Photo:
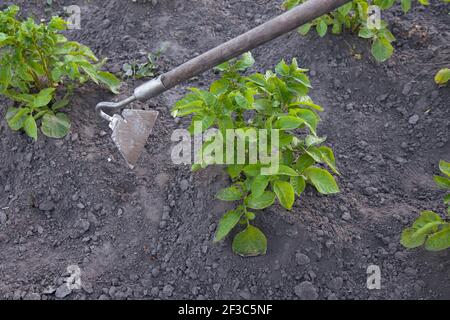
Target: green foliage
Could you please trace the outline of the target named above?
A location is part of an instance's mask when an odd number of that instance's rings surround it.
[[[436,84],[443,86],[447,84],[450,79],[450,69],[448,68],[443,68],[436,74],[435,79]]]
[[[404,230],[401,239],[401,244],[408,248],[416,248],[425,245],[425,248],[430,251],[440,251],[450,248],[450,222],[444,220],[437,214],[431,211],[424,211],[411,227]],[[437,185],[441,188],[450,190],[450,163],[441,160],[439,167],[444,176],[435,176],[434,179]],[[450,218],[450,193],[444,197],[444,203],[448,205],[447,214]]]
[[[40,122],[42,132],[51,137],[60,138],[65,136],[70,130],[70,120],[63,114],[59,110],[69,105],[68,97],[72,88],[77,84],[83,84],[89,80],[103,84],[117,94],[121,82],[111,74],[100,70],[105,61],[100,62],[89,48],[76,42],[69,41],[60,33],[66,29],[66,22],[58,17],[53,17],[48,24],[36,24],[32,18],[20,22],[16,17],[19,11],[18,6],[12,6],[0,12],[0,94],[7,97],[15,102],[15,106],[8,108],[6,116],[7,121],[12,130],[22,130],[29,136],[36,140],[38,135],[37,128]],[[58,89],[64,87],[67,94],[63,97],[58,97]]]
[[[125,63],[122,68],[124,73],[124,77],[136,79],[148,78],[149,77],[154,77],[158,69],[157,59],[161,53],[154,54],[150,53],[146,56],[147,61],[143,63],[140,63],[136,61],[133,61],[129,63]]]
[[[325,36],[330,29],[333,34],[340,34],[344,29],[348,29],[358,34],[359,37],[371,40],[372,44],[371,52],[375,59],[380,62],[384,62],[392,56],[394,50],[392,43],[396,39],[388,29],[388,25],[383,19],[380,23],[380,28],[375,28],[368,24],[368,10],[371,5],[376,5],[382,10],[386,10],[399,3],[405,13],[410,10],[412,0],[374,0],[371,4],[366,0],[353,0],[330,13],[322,16],[309,23],[306,24],[298,29],[299,34],[306,35],[314,27],[321,38]],[[286,0],[283,4],[283,8],[289,10],[307,0]],[[429,4],[428,0],[417,0],[420,4],[425,5]]]
[[[254,210],[264,210],[277,202],[284,208],[291,210],[297,197],[303,193],[307,184],[314,186],[320,193],[327,194],[338,193],[339,189],[333,177],[325,168],[337,174],[334,154],[330,148],[320,145],[327,139],[317,135],[317,128],[320,118],[318,114],[323,109],[314,103],[308,95],[311,85],[306,74],[308,70],[299,68],[295,58],[290,65],[282,61],[276,66],[275,71],[268,71],[264,74],[257,73],[246,76],[240,74],[255,63],[252,54],[248,53],[238,60],[233,60],[216,67],[223,74],[220,79],[211,84],[209,91],[194,89],[175,105],[172,113],[174,117],[192,116],[191,134],[194,127],[194,122],[199,121],[203,124],[203,132],[210,128],[217,128],[225,138],[228,128],[248,133],[250,129],[265,129],[270,134],[272,129],[279,133],[278,171],[274,169],[267,174],[265,170],[269,165],[262,163],[260,158],[256,163],[251,163],[248,156],[242,164],[231,164],[225,160],[220,163],[212,162],[193,165],[193,171],[215,164],[227,163],[226,170],[232,180],[232,186],[218,192],[217,198],[224,201],[232,201],[237,203],[236,209],[227,212],[220,221],[215,238],[216,242],[224,239],[235,227],[245,226],[244,230],[237,234],[233,242],[233,251],[242,256],[254,256],[266,253],[267,241],[263,233],[251,224],[256,217]],[[212,141],[206,141],[201,152],[205,155]],[[245,153],[249,154],[250,143],[245,145]],[[231,154],[236,154],[235,150],[231,150]],[[221,141],[225,149],[225,141]]]

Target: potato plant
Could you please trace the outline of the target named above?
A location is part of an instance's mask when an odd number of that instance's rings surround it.
[[[214,240],[216,243],[222,240],[236,227],[241,231],[234,237],[232,246],[235,253],[245,257],[265,254],[267,249],[267,240],[263,232],[254,225],[257,212],[272,206],[276,201],[287,210],[292,210],[296,198],[303,193],[307,184],[313,185],[321,194],[333,194],[339,192],[339,188],[332,174],[339,174],[332,149],[322,144],[327,140],[316,133],[320,119],[318,112],[324,110],[312,101],[308,95],[311,85],[306,74],[308,70],[299,68],[295,58],[290,65],[282,61],[276,66],[275,71],[268,71],[264,74],[258,73],[247,76],[241,74],[255,63],[251,54],[247,53],[239,60],[232,60],[218,67],[223,77],[211,84],[209,91],[191,89],[191,93],[174,105],[173,116],[178,117],[193,115],[191,130],[197,120],[203,124],[203,130],[214,127],[225,136],[227,130],[246,132],[251,129],[262,129],[268,132],[276,131],[279,135],[278,169],[267,174],[264,169],[268,167],[259,160],[252,164],[247,156],[244,163],[226,164],[226,170],[233,184],[217,194],[217,199],[236,203],[235,209],[225,213],[218,225]],[[193,165],[193,170],[198,170],[214,163],[202,163]],[[237,150],[227,150],[226,152],[235,155]],[[204,153],[210,141],[204,144]],[[246,144],[245,154],[250,153]]]
[[[376,5],[382,10],[388,9],[397,3],[400,3],[402,8],[405,13],[409,11],[413,0],[375,0],[370,3],[366,0],[355,0],[342,6],[336,10],[320,17],[311,22],[304,25],[298,29],[299,34],[306,35],[314,27],[320,37],[325,36],[330,28],[333,34],[340,34],[345,28],[358,34],[358,36],[372,41],[371,53],[377,61],[382,62],[387,60],[392,56],[394,49],[392,43],[396,39],[389,30],[388,25],[385,21],[381,20],[380,24],[380,28],[375,28],[368,24],[369,19],[368,10],[371,5]],[[307,0],[286,0],[283,4],[283,8],[289,10]],[[421,5],[429,5],[429,0],[417,0]]]
[[[441,218],[438,214],[432,211],[423,211],[420,216],[411,227],[404,230],[401,239],[401,244],[407,248],[416,248],[424,245],[427,250],[434,251],[440,251],[450,248],[450,222]],[[448,190],[450,190],[450,162],[441,161],[439,166],[443,176],[435,176],[434,179],[437,185],[441,188]],[[447,216],[450,217],[450,193],[444,197],[444,203],[448,205],[447,212]]]
[[[116,94],[121,83],[114,75],[100,70],[102,64],[89,48],[76,42],[70,41],[60,33],[66,29],[66,23],[62,18],[54,17],[46,24],[42,23],[38,24],[31,18],[20,22],[17,18],[19,7],[11,6],[0,12],[0,94],[15,102],[14,106],[7,109],[6,118],[8,125],[14,131],[23,130],[27,135],[36,140],[38,136],[38,122],[44,135],[54,138],[62,138],[70,131],[70,120],[61,110],[69,104],[69,96],[71,91],[76,84],[82,84],[90,80],[96,83],[105,85]],[[62,97],[57,94],[63,90],[66,94]]]
[[[440,86],[445,86],[448,82],[450,79],[450,69],[448,68],[444,68],[440,70],[439,70],[437,74],[435,76],[435,82]]]

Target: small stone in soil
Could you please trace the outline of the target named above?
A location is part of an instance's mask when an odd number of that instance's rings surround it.
[[[44,211],[51,211],[55,208],[55,204],[51,201],[49,200],[45,200],[47,201],[43,201],[39,206],[39,210]]]
[[[417,124],[417,123],[419,120],[420,119],[418,115],[414,115],[410,117],[408,123],[409,121],[409,124],[413,125]]]
[[[7,216],[5,212],[1,211],[0,212],[0,224],[4,225],[5,223],[6,225],[7,220]]]
[[[56,298],[61,299],[65,298],[66,297],[72,293],[72,291],[66,283],[65,283],[58,287],[58,288],[55,293]]]
[[[301,253],[297,253],[296,256],[296,261],[299,266],[301,266],[308,265],[310,262],[310,258],[306,255]]]
[[[311,282],[305,281],[299,285],[294,288],[294,291],[297,296],[298,297],[302,300],[316,300],[318,299],[318,295],[317,290]]]

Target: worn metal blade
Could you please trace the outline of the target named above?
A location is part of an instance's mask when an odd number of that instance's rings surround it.
[[[156,111],[150,111],[129,109],[125,109],[122,114],[122,116],[115,115],[110,127],[113,129],[112,138],[114,142],[130,168],[134,168],[140,156],[144,149],[149,136],[155,124],[159,113]]]

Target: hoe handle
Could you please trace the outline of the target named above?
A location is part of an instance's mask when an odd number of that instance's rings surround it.
[[[327,13],[332,11],[352,0],[309,0],[301,5],[227,42],[185,63],[161,76],[162,82],[166,90],[171,88],[218,65],[227,61],[270,41],[299,27]]]

